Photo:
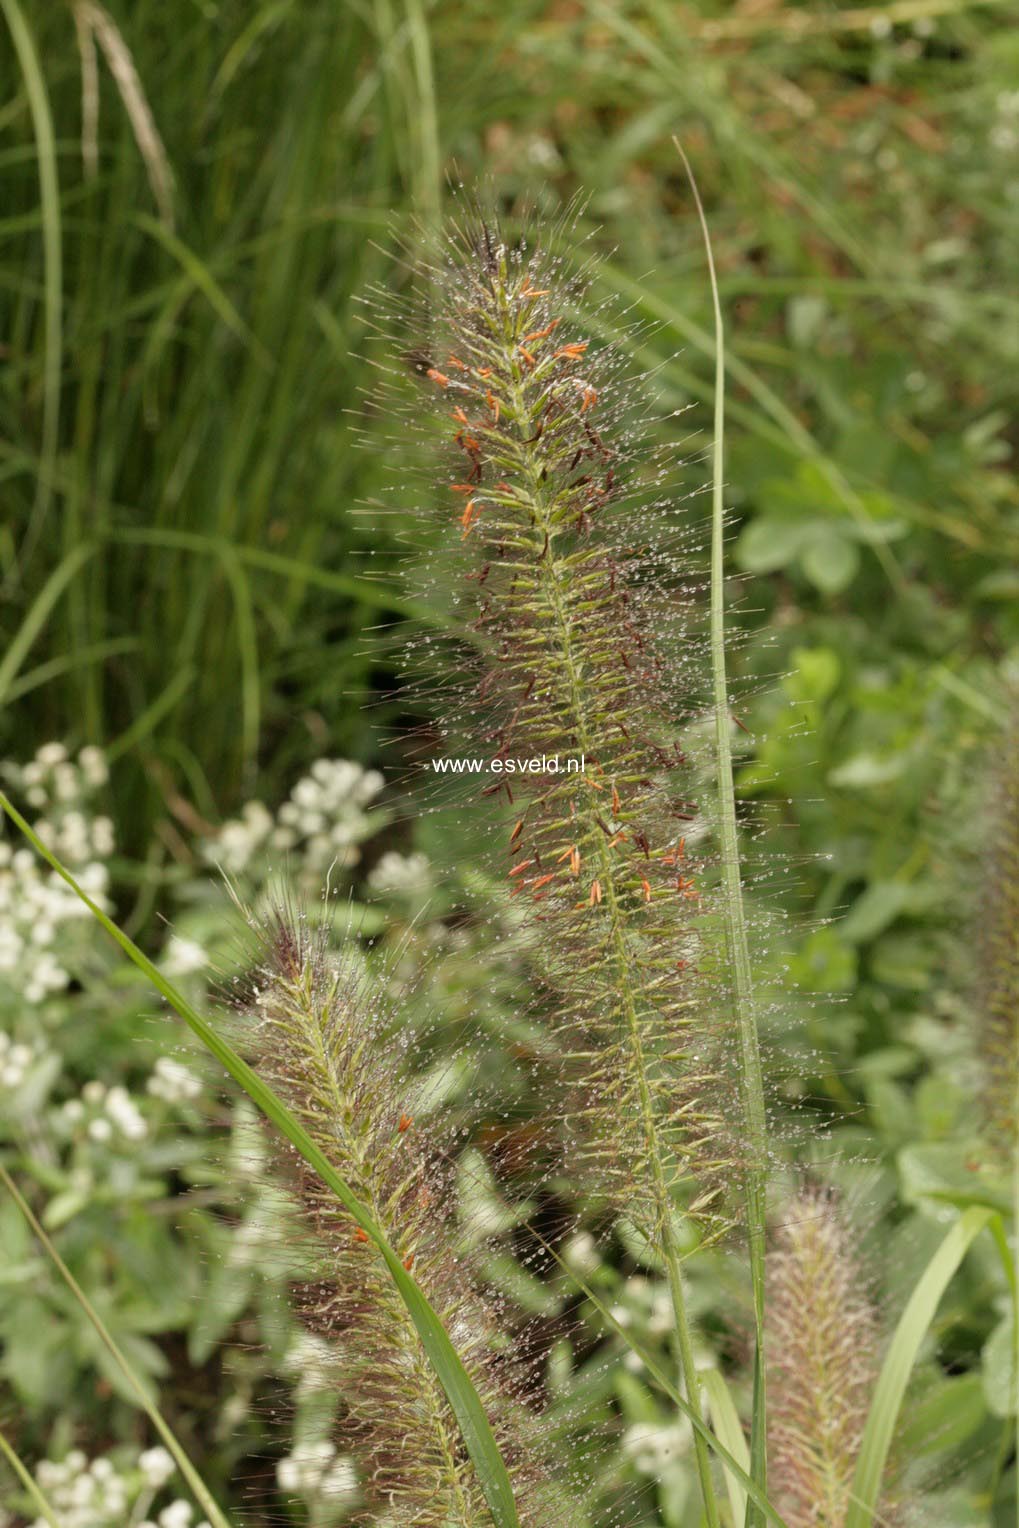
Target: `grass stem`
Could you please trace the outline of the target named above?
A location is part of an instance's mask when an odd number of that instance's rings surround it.
[[[766,1489],[766,1401],[764,1377],[764,1345],[767,1134],[762,1065],[754,1010],[751,971],[743,904],[730,738],[731,720],[726,666],[724,584],[724,483],[725,351],[721,305],[708,225],[692,168],[678,139],[673,139],[690,183],[705,244],[712,294],[715,328],[715,372],[711,560],[710,637],[716,748],[716,762],[726,935],[741,1064],[740,1072],[748,1153],[745,1175],[745,1197],[756,1338],[751,1446],[751,1475],[762,1491]],[[752,1500],[747,1505],[746,1528],[756,1528],[764,1521]]]

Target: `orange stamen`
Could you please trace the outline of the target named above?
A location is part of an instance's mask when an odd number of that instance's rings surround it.
[[[357,1227],[354,1232],[354,1240],[360,1243],[368,1243],[370,1239],[367,1233],[362,1228]]]
[[[583,355],[588,347],[588,342],[574,342],[561,347],[555,354],[553,359],[566,358],[577,358]]]
[[[434,381],[443,388],[446,388],[450,385],[449,378],[435,368],[429,368],[426,374],[428,378]]]
[[[509,878],[518,876],[525,870],[535,863],[533,859],[521,863],[512,868],[508,873]]]
[[[408,1272],[412,1269],[415,1259],[413,1254],[411,1254],[403,1260],[403,1266]]]
[[[411,1126],[414,1118],[405,1113],[402,1113],[398,1122],[397,1129],[399,1133],[405,1133]]]
[[[641,878],[641,884],[644,903],[650,903],[651,899],[651,887],[649,882],[645,878]]]
[[[533,341],[539,340],[549,336],[561,322],[561,319],[557,318],[549,323],[545,328],[532,332],[524,336],[523,343],[528,344]]]
[[[498,423],[500,415],[500,403],[498,399],[494,397],[491,391],[486,392],[486,400],[489,408],[494,416],[494,422]]]
[[[595,879],[592,884],[590,898],[590,905],[593,906],[600,904],[602,900],[602,891],[599,879]]]

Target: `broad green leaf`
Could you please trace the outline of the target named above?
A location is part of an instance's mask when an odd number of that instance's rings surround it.
[[[818,589],[827,594],[839,593],[851,583],[859,568],[860,558],[858,547],[833,525],[814,532],[802,554],[801,561],[805,574]]]
[[[1013,1317],[1011,1311],[993,1331],[982,1350],[982,1377],[983,1395],[990,1413],[1000,1418],[1008,1418],[1015,1414],[1015,1399],[1016,1393],[1014,1369]]]

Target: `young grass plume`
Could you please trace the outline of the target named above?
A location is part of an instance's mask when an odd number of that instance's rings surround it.
[[[569,1116],[571,1161],[586,1155],[608,1196],[662,1250],[669,1273],[681,1361],[690,1403],[700,1407],[680,1272],[674,1200],[682,1191],[690,1215],[710,1221],[716,1198],[720,1122],[711,1102],[715,1085],[703,993],[695,973],[702,898],[698,861],[688,840],[697,815],[676,776],[686,762],[677,727],[688,713],[691,646],[683,644],[681,588],[688,577],[656,502],[661,463],[643,444],[629,448],[628,397],[614,352],[597,353],[571,320],[585,282],[565,277],[553,255],[509,244],[480,216],[455,235],[429,277],[439,297],[430,349],[409,357],[448,422],[455,467],[445,493],[454,542],[439,555],[458,551],[476,603],[474,632],[482,657],[465,705],[475,746],[491,755],[489,794],[506,798],[500,858],[523,920],[541,933],[546,977],[556,994],[564,1056],[578,1104]],[[718,1519],[706,1453],[698,1439],[698,1459],[709,1524]]]
[[[553,1487],[541,1461],[533,1415],[520,1397],[526,1378],[515,1369],[495,1312],[475,1289],[458,1244],[451,1187],[432,1131],[426,1143],[411,1111],[409,1086],[387,1005],[347,958],[330,952],[324,935],[312,934],[304,920],[279,907],[259,928],[263,954],[249,1011],[259,1070],[279,1092],[326,1156],[338,1166],[433,1304],[481,1398],[511,1476],[521,1524],[572,1521],[566,1493]],[[296,1193],[306,1227],[308,1267],[297,1291],[304,1322],[333,1345],[343,1374],[344,1436],[361,1460],[367,1522],[384,1507],[395,1523],[435,1528],[477,1528],[492,1521],[454,1417],[383,1263],[370,1241],[317,1179],[298,1165]]]
[[[769,1479],[773,1500],[790,1528],[842,1528],[850,1505],[853,1478],[878,1368],[878,1323],[854,1245],[853,1233],[826,1192],[812,1189],[799,1193],[788,1206],[769,1261],[767,1313],[767,1360],[769,1407]]]
[[[993,1140],[1011,1157],[1019,1141],[1019,701],[1015,701],[1002,741],[992,785],[988,841],[982,863],[983,898],[978,932],[980,1039],[983,1063],[984,1117]]]
[[[983,1080],[983,1112],[989,1144],[1009,1172],[1012,1188],[1012,1265],[1019,1280],[1019,697],[1013,695],[993,780],[987,849],[982,865],[983,902],[977,941],[979,960],[978,1004]],[[1016,1434],[1017,1466],[1019,1472],[1019,1294],[1019,1283],[1014,1281],[1012,1323],[1012,1388]]]

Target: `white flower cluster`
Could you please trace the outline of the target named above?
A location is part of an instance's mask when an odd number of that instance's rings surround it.
[[[321,1497],[333,1502],[343,1502],[355,1500],[358,1489],[357,1474],[352,1460],[345,1456],[338,1456],[335,1445],[324,1440],[302,1446],[280,1460],[277,1466],[277,1478],[281,1490],[307,1497]]]
[[[1001,151],[1010,151],[1019,146],[1019,91],[1012,90],[999,93],[995,102],[997,119],[990,129],[989,137],[992,145]]]
[[[153,1072],[146,1082],[146,1089],[149,1094],[171,1104],[182,1102],[198,1097],[202,1090],[202,1083],[198,1076],[182,1063],[170,1057],[163,1056],[155,1062]]]
[[[692,1431],[689,1423],[684,1419],[677,1423],[662,1425],[649,1422],[637,1423],[628,1428],[623,1439],[623,1450],[640,1473],[657,1477],[688,1453],[692,1444]]]
[[[62,1107],[61,1112],[66,1123],[73,1128],[83,1125],[89,1138],[100,1145],[111,1142],[116,1134],[128,1141],[140,1141],[149,1133],[147,1123],[127,1089],[119,1085],[109,1087],[97,1080],[91,1080],[84,1085],[80,1098],[68,1100]]]
[[[21,766],[8,762],[0,766],[0,772],[11,788],[31,806],[46,813],[33,824],[42,842],[73,869],[82,886],[101,906],[105,906],[109,877],[106,863],[115,848],[111,819],[90,812],[89,797],[107,781],[106,763],[98,749],[83,748],[74,763],[63,744],[55,742],[40,747],[31,763]],[[70,980],[63,958],[57,958],[56,950],[65,946],[67,925],[87,926],[89,910],[55,873],[45,868],[30,849],[0,842],[0,974],[30,1002],[39,1003],[51,993],[63,990]]]
[[[419,851],[406,856],[392,850],[382,855],[368,877],[368,883],[375,890],[382,892],[408,893],[428,890],[431,885],[430,863],[427,857]]]
[[[168,941],[162,956],[161,964],[165,974],[173,976],[185,976],[205,970],[209,964],[209,956],[206,950],[196,941],[173,934]]]
[[[343,867],[357,862],[357,846],[372,830],[373,824],[364,809],[379,794],[385,782],[380,774],[347,760],[318,760],[308,776],[301,779],[275,817],[261,802],[253,801],[244,806],[240,817],[225,824],[214,841],[205,847],[206,857],[231,875],[248,871],[258,857],[271,853],[293,853],[307,873],[321,873],[334,863]]]
[[[38,1484],[55,1510],[62,1528],[119,1528],[145,1506],[173,1475],[175,1466],[170,1454],[162,1446],[144,1450],[133,1465],[118,1468],[109,1458],[100,1457],[90,1461],[80,1449],[73,1450],[61,1461],[42,1461],[35,1472]],[[194,1523],[195,1510],[186,1500],[177,1499],[162,1509],[154,1522],[147,1519],[137,1528],[210,1528],[209,1522]],[[31,1528],[48,1528],[47,1520],[38,1518]]]
[[[0,1031],[0,1088],[14,1090],[22,1084],[29,1068],[41,1052],[39,1047],[22,1043],[13,1043],[5,1032]]]

